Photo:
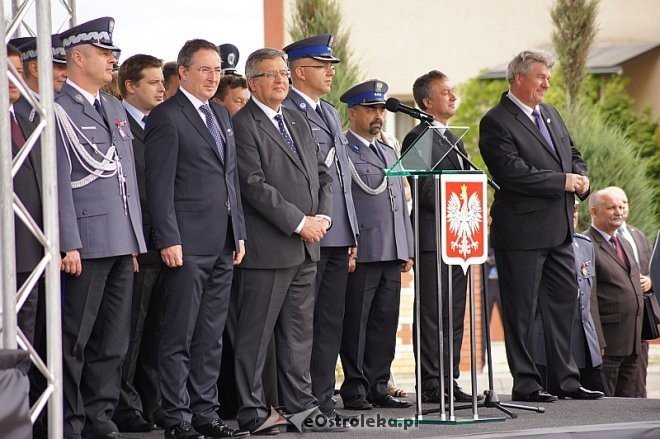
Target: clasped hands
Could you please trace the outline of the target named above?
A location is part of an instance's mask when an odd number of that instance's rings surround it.
[[[573,192],[579,195],[583,195],[589,191],[589,180],[587,176],[571,173],[566,173],[565,190],[568,192]]]
[[[327,219],[318,217],[310,216],[306,216],[304,222],[303,226],[299,233],[300,236],[303,241],[312,243],[319,242],[323,238],[327,231],[330,226],[330,224]]]

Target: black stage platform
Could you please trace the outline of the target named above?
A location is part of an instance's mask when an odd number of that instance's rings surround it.
[[[365,438],[423,438],[444,437],[507,438],[513,437],[536,438],[597,438],[602,439],[639,438],[660,439],[660,399],[640,399],[606,398],[598,401],[585,401],[563,400],[553,403],[541,405],[547,410],[542,414],[525,411],[513,410],[518,416],[517,420],[508,418],[503,422],[463,423],[448,425],[421,425],[409,427],[372,427],[366,426],[354,428],[345,433],[304,433],[305,439],[338,437]],[[414,409],[395,410],[377,409],[362,412],[342,411],[340,400],[336,407],[342,413],[367,419],[384,418],[386,423],[389,418],[410,418],[414,423]],[[157,431],[147,434],[127,434],[128,438],[150,439],[163,438],[163,431]],[[478,413],[480,418],[495,416],[499,417],[504,414],[493,408],[479,408]],[[458,419],[472,418],[471,410],[461,410],[456,412]],[[281,433],[278,438],[287,439],[301,437],[300,433]],[[502,402],[508,402],[511,398],[501,394]],[[235,421],[228,421],[228,425],[236,426]],[[406,399],[414,402],[414,395]],[[432,405],[425,405],[424,409],[432,408]],[[427,415],[423,419],[433,419]]]

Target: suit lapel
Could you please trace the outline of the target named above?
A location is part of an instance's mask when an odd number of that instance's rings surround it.
[[[185,117],[187,118],[192,125],[205,140],[216,156],[220,159],[216,143],[204,121],[202,120],[198,111],[184,94],[179,90],[174,96],[177,100]]]
[[[446,156],[453,165],[455,170],[461,170],[462,166],[459,161],[457,152],[451,148]],[[457,142],[457,138],[450,130],[446,130],[445,135],[448,140],[453,143]],[[440,145],[441,151],[445,151],[442,145],[442,140],[441,136],[436,136],[435,141]],[[465,153],[461,142],[458,142],[457,146],[461,152]]]
[[[628,267],[620,260],[616,252],[609,241],[604,238],[599,231],[592,227],[591,228],[592,232],[592,236],[598,241],[601,248],[606,253],[620,266],[625,270],[629,271]],[[623,247],[627,257],[628,257],[628,253],[622,243],[622,249]],[[621,239],[618,241],[621,243],[625,240]],[[632,251],[629,252],[632,253]]]
[[[286,126],[296,146],[300,157],[300,161],[303,166],[307,179],[312,174],[313,164],[311,163],[312,159],[308,153],[310,148],[304,144],[301,131],[303,128],[298,125],[289,115],[287,109],[282,109]],[[298,158],[291,152],[291,155],[297,160]],[[318,161],[313,161],[316,166]],[[315,150],[316,146],[315,144],[313,150]],[[289,151],[292,150],[288,147]],[[315,153],[314,157],[316,157]]]
[[[41,153],[39,139],[37,141],[25,160],[28,160],[33,168],[39,190],[41,191],[42,185]],[[37,122],[31,122],[21,114],[15,113],[16,120],[23,133],[26,140],[31,136],[37,126]],[[16,145],[12,140],[12,146]]]
[[[80,92],[67,83],[65,83],[62,88],[61,92],[69,94],[73,100],[79,104],[84,114],[96,121],[100,126],[104,128],[109,132],[109,128],[105,121],[95,108],[87,100]]]
[[[297,109],[304,113],[308,120],[315,126],[317,126],[327,132],[330,133],[329,129],[321,118],[307,101],[298,93],[295,90],[291,89],[289,93],[290,100]]]
[[[144,130],[131,114],[127,112],[127,115],[131,131],[134,137],[135,138],[141,142],[144,143]]]
[[[350,144],[350,148],[355,152],[359,154],[361,160],[372,164],[380,168],[385,168],[386,165],[381,158],[377,156],[368,146],[363,144],[360,140],[353,135],[351,131],[348,131],[346,135],[348,140]]]
[[[542,104],[540,105],[541,115],[545,123],[554,145],[557,157],[561,163],[571,163],[570,151],[566,151],[562,146],[561,138],[561,134],[559,131],[559,126],[558,121],[554,121],[550,116],[551,112],[546,105]],[[544,138],[544,145],[547,145],[550,151],[555,155],[554,153],[545,140]]]

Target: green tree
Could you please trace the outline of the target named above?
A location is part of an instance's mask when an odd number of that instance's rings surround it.
[[[334,56],[340,59],[333,82],[332,90],[322,98],[331,102],[338,110],[344,128],[348,128],[348,118],[346,106],[340,102],[339,97],[348,89],[360,81],[361,74],[357,65],[352,61],[353,53],[350,48],[348,30],[342,28],[342,16],[339,4],[336,0],[296,0],[293,13],[289,34],[293,41],[325,33],[331,33],[334,38],[332,46]]]
[[[586,74],[586,61],[596,30],[595,22],[598,0],[557,0],[556,6],[551,10],[550,14],[555,27],[552,36],[552,40],[560,66],[566,80],[564,84],[567,88],[568,104],[571,108],[576,104],[582,82]]]

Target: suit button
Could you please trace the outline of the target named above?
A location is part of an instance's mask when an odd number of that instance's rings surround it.
[[[226,208],[229,208],[230,206],[229,200],[228,202],[227,200],[224,204]]]
[[[82,215],[87,215],[87,211],[85,210],[83,210],[82,213]]]

